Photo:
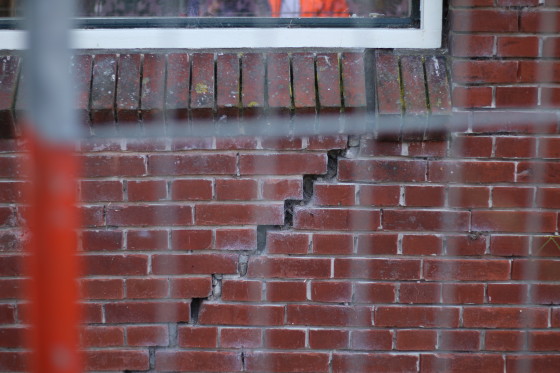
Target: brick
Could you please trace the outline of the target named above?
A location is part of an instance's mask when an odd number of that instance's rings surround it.
[[[556,183],[560,182],[560,164],[555,162],[519,162],[517,169],[517,182],[551,183]]]
[[[138,201],[156,201],[163,200],[167,198],[167,182],[164,180],[143,180],[141,181],[128,181],[127,184],[128,200],[137,202]]]
[[[234,150],[257,149],[257,137],[241,136],[235,137],[228,137],[230,138],[219,137],[215,139],[215,149],[220,150]],[[209,146],[206,148],[212,148],[211,141],[209,141]],[[209,137],[208,140],[213,140]]]
[[[555,232],[557,223],[556,214],[545,212],[505,211],[472,211],[472,229],[480,231],[509,232]]]
[[[126,328],[127,338],[127,344],[130,346],[139,346],[137,347],[146,346],[167,346],[169,343],[169,339],[168,330],[167,326],[161,325],[149,325],[147,326],[129,326]]]
[[[468,212],[454,211],[439,211],[417,210],[385,210],[383,216],[383,226],[385,230],[394,230],[398,231],[403,230],[443,231],[469,231],[469,220],[470,216]]]
[[[492,133],[498,132],[511,133],[556,133],[557,119],[552,113],[540,112],[536,118],[534,112],[527,112],[511,110],[507,111],[494,110],[490,111],[481,111],[473,113],[473,131],[481,133],[487,132]]]
[[[348,282],[336,282],[328,281],[330,282],[320,281],[311,281],[311,300],[318,302],[334,302],[339,303],[352,301],[352,284]]]
[[[455,187],[451,186],[453,187],[449,187],[447,194],[448,203],[450,207],[476,208],[479,207],[489,207],[490,201],[490,188],[486,187]]]
[[[552,61],[548,61],[519,61],[518,81],[521,83],[560,83],[560,62]]]
[[[400,61],[401,65],[401,71],[403,91],[403,97],[406,113],[412,115],[418,115],[427,114],[428,109],[427,102],[425,82],[423,61],[421,56],[402,56]],[[412,130],[414,134],[419,130],[419,134],[423,134],[425,128],[416,128]]]
[[[484,32],[497,33],[514,32],[518,31],[518,12],[514,10],[488,9],[460,9],[462,10],[456,9],[452,11],[452,21],[451,30],[457,32]]]
[[[4,255],[0,257],[0,277],[21,277],[23,274],[23,257],[19,255]]]
[[[305,347],[306,331],[297,329],[267,329],[264,333],[265,342],[264,347],[272,349],[301,349]]]
[[[101,304],[93,304],[82,304],[82,322],[87,323],[99,323],[103,322],[103,317],[102,313],[103,313],[102,309]]]
[[[171,242],[173,250],[201,250],[210,249],[212,245],[213,239],[212,230],[200,230],[196,229],[194,230],[173,230],[171,234]]]
[[[82,249],[85,251],[113,251],[122,249],[123,239],[123,235],[121,231],[102,231],[97,230],[93,231],[82,231]]]
[[[435,140],[435,139],[431,141],[426,141],[410,142],[408,146],[408,150],[409,156],[418,157],[443,157],[447,152],[447,141]]]
[[[279,231],[269,231],[267,234],[267,249],[269,254],[307,254],[310,244],[309,235],[305,234]]]
[[[264,366],[271,372],[301,372],[305,371],[314,372],[329,372],[329,355],[325,353],[314,353],[300,352],[296,353],[270,352],[259,352],[255,351],[246,353],[245,358],[246,363],[245,368],[247,372],[260,372]]]
[[[189,179],[185,180],[171,180],[171,198],[174,200],[211,200],[213,192],[212,191],[212,181],[204,179]]]
[[[29,331],[27,329],[20,327],[2,327],[0,330],[0,347],[5,348],[24,348],[26,343],[25,342],[25,337]]]
[[[491,308],[481,307],[473,307],[471,308],[465,308],[463,312],[463,325],[467,328],[545,328],[548,324],[548,310],[544,308],[515,308],[495,307]]]
[[[471,235],[467,236],[446,236],[446,254],[452,256],[479,256],[484,255],[486,250],[486,246],[487,240],[485,236],[480,236]]]
[[[224,348],[257,348],[262,346],[262,334],[260,329],[252,328],[247,328],[221,328],[220,341],[220,346]]]
[[[262,290],[262,283],[258,281],[249,281],[227,280],[223,280],[222,285],[222,299],[226,301],[254,301],[256,302],[261,300]]]
[[[378,52],[376,56],[377,99],[379,108],[378,109],[380,114],[401,114],[403,110],[401,98],[400,76],[399,67],[399,61],[397,56],[391,53],[384,53]]]
[[[536,150],[536,141],[534,138],[526,137],[496,137],[495,144],[495,157],[500,158],[530,158],[535,156]]]
[[[155,356],[156,362],[155,369],[158,371],[195,371],[199,372],[203,371],[210,372],[241,372],[243,368],[240,354],[236,352],[222,351],[191,351],[169,350],[158,350]]]
[[[147,251],[164,250],[168,249],[168,232],[164,230],[131,230],[127,232],[127,241],[126,249],[129,250]]]
[[[498,0],[497,3],[498,6],[528,6],[526,7],[532,6],[536,6],[539,4],[539,0]]]
[[[152,271],[154,275],[189,274],[212,274],[216,273],[223,274],[232,274],[237,273],[237,255],[231,254],[193,254],[163,255],[154,255],[152,259]]]
[[[533,203],[534,189],[530,188],[516,187],[518,188],[510,187],[494,187],[492,193],[493,207],[500,208],[528,207],[531,207]]]
[[[473,161],[433,161],[429,163],[429,181],[434,182],[440,182],[481,183],[514,182],[514,177],[515,165],[511,162],[495,162]]]
[[[523,10],[520,15],[520,31],[530,33],[556,33],[560,32],[560,26],[558,25],[560,22],[560,11],[554,10],[539,10],[538,12],[531,10]]]
[[[145,275],[147,274],[148,266],[147,256],[143,255],[132,255],[87,255],[82,257],[82,261],[84,269],[83,271],[86,276],[96,275],[94,276],[105,275],[134,276]]]
[[[229,325],[259,326],[278,325],[282,325],[284,318],[284,306],[256,305],[223,304],[207,303],[202,305],[198,321],[200,324]]]
[[[0,299],[18,299],[22,297],[24,293],[24,280],[20,279],[0,279]]]
[[[257,232],[253,227],[248,229],[222,229],[216,230],[216,235],[215,248],[219,250],[247,250],[251,251],[257,249]]]
[[[334,270],[334,278],[356,278],[376,280],[399,280],[399,281],[420,279],[420,260],[412,259],[344,259],[335,259]]]
[[[524,332],[514,331],[488,330],[485,334],[485,349],[489,351],[519,351],[524,349],[526,336]]]
[[[544,57],[560,58],[560,37],[548,37],[544,39],[542,55]]]
[[[261,145],[263,149],[282,150],[298,150],[302,149],[303,145],[302,138],[290,136],[281,136],[279,137],[267,137],[261,139]]]
[[[528,349],[534,351],[559,351],[560,349],[559,336],[558,332],[552,331],[533,331],[528,333]]]
[[[170,53],[167,57],[167,70],[166,89],[165,106],[167,118],[178,120],[183,120],[188,118],[188,110],[190,98],[189,85],[190,87],[190,59],[188,54],[184,53]]]
[[[216,95],[217,113],[221,121],[224,116],[228,119],[235,119],[239,116],[240,98],[240,62],[237,54],[233,53],[225,53],[227,54],[218,53],[216,60],[216,72],[217,90]]]
[[[22,182],[1,182],[0,185],[1,186],[0,193],[0,203],[14,203],[23,202],[24,195],[23,194],[25,184]]]
[[[340,181],[354,181],[397,182],[413,182],[424,181],[426,177],[426,169],[427,165],[425,161],[413,160],[350,160],[344,159],[339,161],[338,177]]]
[[[439,281],[451,281],[455,280],[464,281],[502,281],[509,280],[510,270],[510,263],[506,260],[453,259],[430,259],[424,261],[424,271],[423,275],[426,280]]]
[[[235,174],[236,170],[236,156],[233,154],[188,154],[174,155],[170,154],[152,155],[148,157],[149,169],[149,173],[154,176],[173,175],[204,175],[213,174],[222,175]]]
[[[327,158],[325,154],[316,154],[286,153],[276,154],[241,154],[239,158],[239,170],[242,175],[277,175],[324,174],[327,170]]]
[[[271,257],[251,257],[249,260],[247,274],[248,277],[270,278],[326,278],[330,277],[330,259],[314,258],[303,258],[287,257],[283,258]]]
[[[306,287],[306,283],[299,281],[276,281],[274,282],[267,282],[266,287],[266,300],[272,302],[307,301]]]
[[[419,356],[410,355],[388,354],[370,353],[366,354],[346,353],[334,353],[332,361],[333,373],[369,372],[383,372],[388,366],[392,370],[402,372],[412,372],[417,370]]]
[[[482,371],[490,373],[500,373],[504,371],[504,360],[501,355],[487,354],[470,354],[466,355],[454,354],[442,354],[432,355],[426,354],[421,356],[420,369],[422,371],[432,372],[443,371],[451,373],[464,373],[476,371]]]
[[[399,206],[400,198],[400,187],[396,185],[394,186],[364,185],[360,185],[359,190],[359,204],[363,206]]]
[[[316,112],[315,67],[314,54],[303,52],[301,53],[293,53],[292,56],[293,93],[294,104],[296,113],[309,114],[313,114]]]
[[[492,235],[490,242],[490,252],[492,255],[503,256],[526,256],[529,252],[529,237],[525,236],[510,236]]]
[[[9,304],[1,304],[0,307],[0,322],[3,324],[11,324],[15,322],[16,320],[16,316],[15,314],[16,310],[15,305]]]
[[[192,327],[189,326],[185,327],[178,327],[178,346],[185,348],[215,348],[217,345],[218,332],[217,328],[201,327]]]
[[[99,202],[103,201],[110,202],[116,202],[123,201],[123,185],[121,181],[80,181],[81,201],[88,202]]]
[[[18,178],[26,175],[24,167],[24,162],[20,158],[13,156],[8,156],[4,157],[0,157],[0,178]]]
[[[16,212],[14,209],[7,207],[3,208],[0,208],[0,227],[12,227],[16,225],[17,223],[17,217]]]
[[[357,253],[363,255],[378,255],[382,254],[393,255],[397,253],[397,244],[398,236],[393,234],[365,234],[358,236],[357,245]]]
[[[437,332],[433,330],[397,330],[396,333],[396,349],[403,351],[427,351],[434,350],[436,346],[437,338]]]
[[[556,188],[538,188],[536,196],[536,205],[541,208],[547,208],[545,209],[556,208],[560,208],[560,191]]]
[[[465,83],[470,84],[479,83],[490,84],[494,83],[498,84],[507,83],[513,83],[518,81],[517,71],[518,69],[518,62],[514,61],[508,61],[482,60],[480,61],[455,61],[453,64],[453,79],[455,83]]]
[[[396,292],[394,284],[384,283],[363,283],[359,282],[355,284],[355,292],[354,301],[358,303],[394,303],[396,298]]]
[[[458,86],[453,88],[452,99],[454,107],[469,108],[476,108],[491,107],[492,103],[493,93],[493,89],[490,87],[464,87]]]
[[[257,187],[258,189],[257,181],[253,179],[217,179],[215,182],[215,191],[217,200],[252,200],[257,199]]]
[[[243,110],[243,116],[248,117],[258,115],[263,111],[266,104],[265,101],[265,59],[262,54],[254,53],[250,53],[241,55],[242,77],[243,84],[241,98]]]
[[[321,206],[351,206],[355,204],[355,185],[333,184],[324,184],[316,183],[314,186],[314,194],[313,196],[315,204]]]
[[[440,303],[441,295],[441,285],[433,283],[402,283],[399,289],[399,302],[405,304],[421,304]]]
[[[82,346],[87,347],[100,347],[123,346],[124,342],[124,329],[121,327],[101,327],[98,326],[94,327],[86,327],[80,330],[80,342]]]
[[[360,154],[364,156],[400,156],[402,152],[402,143],[395,141],[383,141],[372,138],[362,138],[360,144]]]
[[[268,107],[271,112],[275,114],[284,114],[288,112],[292,109],[291,94],[290,69],[290,61],[288,53],[271,53],[267,55],[267,81],[266,81],[268,96]]]
[[[100,125],[106,128],[114,128],[115,119],[115,108],[114,106],[116,98],[117,78],[117,56],[113,54],[102,54],[100,55],[95,55],[93,59],[93,67],[91,89],[91,119],[94,126]]]
[[[539,145],[538,158],[543,158],[560,159],[560,151],[558,148],[560,145],[560,138],[540,138],[539,141]]]
[[[380,306],[375,309],[374,317],[375,325],[381,327],[439,327],[456,328],[459,324],[459,309],[454,307],[408,307],[384,306]]]
[[[438,348],[442,350],[463,351],[476,351],[480,349],[480,331],[450,330],[443,330],[440,334],[440,338]]]
[[[537,106],[538,98],[538,87],[496,87],[496,108],[532,108]]]
[[[558,247],[558,243],[555,236],[534,236],[532,240],[532,244],[531,253],[533,256],[548,257],[555,257],[560,256],[560,250]]]
[[[351,334],[350,346],[354,350],[391,350],[392,344],[393,333],[388,330],[353,330]]]
[[[120,279],[82,279],[80,282],[80,296],[85,299],[120,299],[124,298],[124,282]]]
[[[405,255],[435,255],[442,254],[443,248],[443,241],[440,236],[432,235],[412,235],[408,234],[402,236],[402,253]]]
[[[553,281],[557,281],[560,277],[560,273],[558,269],[560,265],[560,261],[554,260],[525,260],[522,259],[518,260],[514,260],[512,267],[512,280],[518,280]]]
[[[541,106],[546,108],[550,108],[554,109],[560,106],[560,89],[553,87],[541,87]]]
[[[141,62],[141,54],[120,54],[118,61],[118,69],[116,107],[117,119],[119,123],[137,123],[139,118],[140,102],[140,90],[141,84],[140,80]]]
[[[506,365],[508,372],[519,373],[527,371],[527,369],[533,369],[536,371],[546,373],[552,373],[556,371],[560,368],[560,360],[557,355],[544,355],[517,356],[508,356],[507,358]]]
[[[128,299],[139,299],[162,298],[166,298],[169,293],[169,285],[167,279],[161,279],[143,278],[141,279],[126,279],[126,290]]]
[[[336,53],[319,53],[316,57],[317,83],[317,91],[320,108],[321,113],[335,113],[340,112],[340,108],[342,107],[340,85],[340,68],[338,56]]]
[[[2,124],[0,127],[0,137],[5,138],[11,138],[15,136],[15,122],[13,110],[15,106],[19,69],[21,58],[17,56],[0,56],[0,123]]]
[[[136,302],[110,303],[105,305],[105,315],[107,323],[142,323],[165,322],[188,322],[190,319],[190,303],[186,302],[167,302]]]
[[[458,34],[454,34],[450,42],[452,55],[456,57],[489,57],[493,56],[494,40],[494,36],[488,35]]]
[[[530,288],[530,302],[537,304],[560,304],[560,286],[552,284],[533,284]]]
[[[380,221],[380,214],[378,210],[356,210],[342,209],[296,208],[294,215],[294,227],[297,229],[322,230],[374,230],[378,229]]]
[[[443,207],[445,200],[445,191],[444,187],[436,186],[409,186],[405,188],[405,200],[406,206],[417,207]]]
[[[343,95],[345,112],[347,112],[358,109],[364,109],[366,105],[366,97],[364,55],[360,53],[343,52],[341,58],[341,72],[343,88]]]
[[[183,278],[174,278],[170,279],[171,290],[170,294],[172,298],[205,298],[209,296],[212,291],[212,281],[211,277],[185,277]]]
[[[215,104],[214,99],[215,94],[214,89],[215,83],[214,78],[214,54],[210,53],[195,53],[191,55],[191,79],[190,104],[191,111],[193,118],[212,119]]]
[[[130,155],[106,156],[84,156],[80,158],[82,171],[82,176],[90,178],[97,177],[111,177],[116,175],[123,176],[142,176],[146,174],[145,160],[143,156]]]
[[[450,149],[450,154],[452,157],[465,158],[477,158],[481,157],[486,158],[491,157],[493,145],[492,137],[471,136],[459,136],[453,137]]]
[[[89,124],[89,107],[91,96],[91,90],[92,68],[93,59],[91,55],[75,55],[71,57],[70,71],[73,78],[72,81],[72,87],[76,98],[74,102],[74,109],[77,111],[78,119],[81,123],[86,125]]]
[[[526,37],[503,36],[497,38],[497,55],[503,57],[537,57],[539,52],[539,39],[533,36]]]
[[[246,204],[242,205],[236,204],[213,204],[209,205],[197,205],[195,209],[196,225],[243,225],[247,224],[272,225],[282,225],[284,222],[284,210],[283,205],[273,204]]]
[[[119,205],[115,206],[107,207],[106,214],[107,225],[122,226],[162,226],[171,225],[175,226],[192,225],[193,216],[192,207],[180,205]]]
[[[347,330],[331,329],[309,329],[309,346],[313,349],[344,349],[348,348],[349,342],[349,333]]]
[[[358,326],[367,327],[372,325],[371,307],[351,306],[325,305],[293,305],[291,304],[287,306],[287,325],[294,325],[317,326]]]
[[[97,350],[93,351],[88,351],[84,353],[84,369],[88,370],[97,371],[108,370],[106,371],[127,370],[145,370],[149,369],[149,360],[148,351],[130,350]]]
[[[316,254],[324,254],[339,255],[352,254],[354,245],[353,240],[353,236],[345,234],[314,234],[313,237],[312,251]]]
[[[430,110],[432,114],[443,114],[450,113],[452,107],[450,93],[450,86],[448,80],[445,58],[433,56],[425,59],[426,80],[428,91],[428,97],[430,105]]]
[[[485,293],[484,284],[443,284],[442,289],[442,297],[443,303],[460,304],[482,304],[484,301]]]

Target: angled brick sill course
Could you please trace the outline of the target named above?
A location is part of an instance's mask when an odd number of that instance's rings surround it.
[[[75,55],[73,63],[78,99],[76,105],[82,121],[93,129],[97,126],[114,126],[123,123],[194,119],[253,118],[263,115],[323,115],[335,113],[377,113],[389,127],[380,128],[396,139],[401,135],[394,128],[403,128],[403,138],[407,136],[417,137],[428,129],[440,131],[451,111],[450,87],[445,57],[438,55],[401,55],[387,51],[376,51],[372,53],[343,52],[243,53],[204,53],[183,51],[171,53],[152,53],[146,54],[113,52]],[[0,56],[0,137],[5,138],[15,137],[18,132],[17,124],[25,112],[22,66],[22,58],[18,56]],[[415,133],[406,133],[407,118],[425,118],[425,126]],[[441,119],[435,124],[428,117]]]

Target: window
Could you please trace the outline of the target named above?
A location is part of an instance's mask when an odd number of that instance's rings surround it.
[[[160,49],[187,48],[191,49],[224,48],[434,48],[440,47],[442,24],[442,0],[226,0],[104,0],[88,1],[82,0],[83,6],[79,7],[77,25],[72,35],[73,46],[78,49],[135,49],[139,48]],[[18,5],[21,0],[3,1],[2,14],[8,13],[15,18],[5,17],[0,24],[0,49],[20,49],[24,47],[24,31],[18,28],[20,11]]]

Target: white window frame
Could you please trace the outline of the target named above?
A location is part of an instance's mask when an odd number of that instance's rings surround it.
[[[76,29],[71,31],[71,44],[74,49],[220,49],[243,48],[395,48],[432,49],[441,47],[442,21],[442,0],[421,0],[420,5],[420,28],[287,28],[283,27],[265,28],[145,28],[123,29]],[[20,50],[26,47],[25,30],[0,30],[0,50]]]

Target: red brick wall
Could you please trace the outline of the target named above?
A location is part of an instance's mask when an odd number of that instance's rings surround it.
[[[558,116],[546,92],[557,92],[558,39],[547,17],[558,18],[558,2],[471,0],[454,0],[450,2],[453,99],[457,127],[438,140],[423,140],[405,130],[407,123],[422,123],[422,132],[433,127],[433,114],[448,114],[447,81],[434,79],[432,57],[400,56],[385,52],[376,56],[377,115],[393,127],[378,127],[399,141],[380,141],[371,133],[361,136],[282,138],[208,138],[147,141],[95,140],[81,144],[83,171],[78,184],[84,228],[79,239],[85,274],[80,281],[86,321],[81,334],[88,371],[296,372],[560,372],[560,239],[556,238],[560,222],[560,145]],[[193,75],[184,75],[180,67],[186,55],[167,55],[167,74],[161,74],[161,57],[115,56],[83,57],[88,65],[80,109],[92,123],[147,119],[255,116],[271,111],[294,116],[339,111],[364,113],[368,83],[361,59],[350,53],[334,64],[308,53],[270,55],[216,56],[216,76],[204,60],[209,55],[191,55]],[[23,339],[27,306],[22,296],[21,252],[27,236],[22,230],[21,159],[16,140],[0,141],[0,371],[22,371],[29,363]],[[116,82],[101,73],[115,69],[125,63]],[[18,102],[0,107],[0,112],[10,117]],[[100,91],[116,85],[117,91],[109,101]],[[544,77],[534,71],[535,65],[556,73]],[[424,86],[414,78],[424,73]],[[533,17],[544,17],[535,27]],[[524,111],[502,111],[511,106]]]

